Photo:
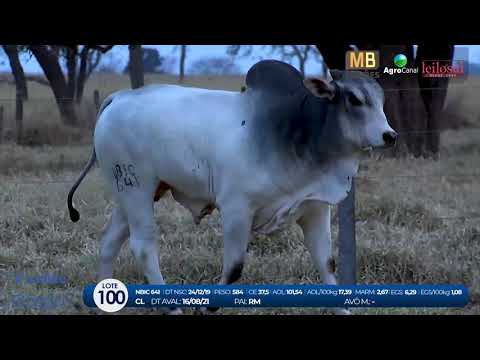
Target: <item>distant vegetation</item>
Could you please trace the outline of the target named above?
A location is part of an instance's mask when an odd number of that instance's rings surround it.
[[[237,75],[241,74],[241,70],[231,57],[225,57],[207,57],[194,61],[190,67],[190,73],[193,75],[211,75],[215,76],[232,75]]]

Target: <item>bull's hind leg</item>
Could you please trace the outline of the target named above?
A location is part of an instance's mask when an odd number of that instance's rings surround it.
[[[100,258],[99,281],[112,277],[113,271],[113,263],[117,257],[123,244],[129,235],[128,222],[125,214],[121,208],[117,207],[113,209],[111,217],[105,229],[101,242]]]
[[[335,275],[335,263],[332,254],[332,250],[330,224],[331,219],[330,214],[330,205],[316,201],[309,203],[305,209],[304,215],[297,221],[302,229],[305,243],[311,255],[314,264],[320,273],[323,282],[328,285],[337,285],[337,281]],[[341,308],[333,308],[334,314],[349,314],[348,310]]]
[[[165,284],[159,265],[158,252],[154,234],[155,225],[153,215],[153,195],[155,188],[152,186],[151,190],[146,188],[130,189],[119,196],[121,200],[122,206],[126,213],[128,220],[130,236],[129,244],[132,252],[139,267],[150,284],[160,285]],[[169,314],[177,314],[182,313],[180,309],[161,308],[160,310]]]

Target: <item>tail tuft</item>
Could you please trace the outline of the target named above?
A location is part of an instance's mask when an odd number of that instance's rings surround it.
[[[72,222],[78,222],[80,218],[80,216],[79,212],[75,209],[73,208],[69,208],[69,212],[70,218]]]
[[[67,206],[69,211],[69,215],[72,222],[76,222],[80,220],[80,215],[78,211],[73,207],[73,196],[75,191],[83,179],[94,164],[96,160],[96,155],[94,147],[92,153],[92,154],[90,159],[88,163],[77,180],[69,192],[67,198]]]

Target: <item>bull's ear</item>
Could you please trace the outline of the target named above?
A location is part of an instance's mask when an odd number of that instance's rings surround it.
[[[333,83],[325,79],[313,78],[309,78],[304,80],[304,84],[315,96],[320,97],[325,97],[331,100],[335,97],[336,88]]]

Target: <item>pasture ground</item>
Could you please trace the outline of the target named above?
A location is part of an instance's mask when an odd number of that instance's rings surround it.
[[[468,119],[472,127],[443,131],[441,152],[438,161],[409,158],[397,159],[385,158],[378,153],[364,159],[357,179],[356,224],[358,248],[358,282],[366,284],[411,283],[463,283],[470,289],[470,304],[462,309],[387,309],[354,309],[355,314],[480,314],[480,127],[477,89],[457,88],[449,94],[449,102]],[[80,222],[74,224],[69,220],[66,205],[66,194],[90,155],[89,130],[64,128],[61,124],[48,88],[32,83],[30,87],[30,99],[25,105],[25,128],[38,128],[48,145],[36,146],[19,146],[9,142],[0,145],[0,314],[91,314],[100,312],[84,307],[82,299],[83,285],[96,281],[99,237],[114,204],[96,168],[88,175],[77,192],[75,203],[81,214]],[[221,270],[222,236],[219,214],[217,210],[197,227],[188,212],[168,196],[154,206],[162,272],[168,283],[212,283],[218,281]],[[272,236],[259,236],[250,243],[248,258],[240,283],[249,284],[258,283],[319,283],[319,277],[304,246],[297,225]],[[125,245],[116,264],[114,276],[127,283],[142,283],[144,279],[137,269],[130,251]],[[98,88],[104,96],[113,90],[128,86],[127,77],[104,75],[88,81],[86,95]],[[302,308],[282,308],[278,309],[223,309],[219,314],[326,314],[324,309]],[[242,78],[187,78],[187,85],[240,90]],[[63,277],[66,282],[48,285],[29,283],[22,274],[32,277],[53,274]],[[0,99],[14,98],[13,87],[0,83]],[[146,82],[176,82],[173,77],[150,76]],[[122,314],[155,314],[154,310],[124,310]],[[334,210],[333,240],[337,237],[336,214]],[[11,112],[6,105],[6,120]],[[85,108],[92,105],[87,97]],[[480,84],[476,78],[470,84]]]

